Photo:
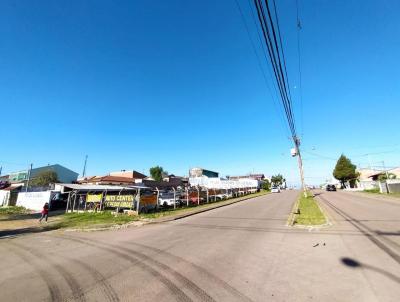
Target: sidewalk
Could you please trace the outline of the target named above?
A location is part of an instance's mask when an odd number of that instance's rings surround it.
[[[370,199],[387,201],[388,202],[399,204],[400,202],[400,195],[392,195],[377,193],[370,193],[359,191],[361,192],[356,192],[342,191],[348,194],[359,196],[361,196],[360,195]]]

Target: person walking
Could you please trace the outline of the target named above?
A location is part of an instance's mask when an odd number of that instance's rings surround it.
[[[49,207],[49,203],[46,202],[43,207],[42,211],[41,212],[42,215],[40,219],[39,220],[40,224],[42,222],[43,218],[45,218],[45,222],[47,223],[48,217]]]

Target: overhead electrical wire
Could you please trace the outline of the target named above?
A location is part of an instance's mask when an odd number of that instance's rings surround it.
[[[265,42],[267,48],[270,61],[273,68],[275,78],[280,94],[286,117],[292,137],[297,147],[298,143],[292,103],[288,79],[287,74],[285,57],[284,56],[282,46],[282,40],[279,28],[275,29],[275,23],[278,23],[277,15],[274,22],[268,0],[265,0],[265,4],[264,6],[261,0],[254,0],[254,2]],[[276,15],[276,7],[273,8]]]
[[[274,96],[273,92],[269,83],[263,67],[262,62],[258,53],[254,42],[252,38],[248,24],[247,24],[245,16],[241,7],[238,1],[239,0],[235,0],[236,5],[238,9],[245,28],[252,46],[255,55],[257,59],[257,62],[263,76],[265,82],[270,94],[273,101],[274,106],[279,116],[284,127],[286,126],[287,131],[291,132],[290,131],[286,124],[284,120],[284,114],[279,104],[278,98]],[[259,34],[258,28],[257,27],[257,31],[260,41],[261,45],[263,46],[260,35]],[[276,95],[277,95],[277,91],[275,85],[272,85],[274,86]],[[250,9],[252,10],[252,8],[250,5]],[[264,51],[264,55],[266,55]],[[252,13],[253,15],[253,10]]]
[[[300,106],[300,116],[301,130],[301,134],[302,140],[304,137],[304,129],[303,110],[303,103],[302,82],[301,61],[301,50],[300,46],[301,42],[300,37],[300,32],[302,28],[299,11],[299,0],[296,0],[296,7],[297,27],[297,43],[298,63],[299,82],[299,86]]]
[[[252,0],[248,0],[248,3],[250,10],[253,22],[256,29],[257,34],[259,42],[261,46],[262,52],[266,61],[268,61],[268,59],[266,51],[261,35],[259,27],[257,24],[256,18],[254,12],[252,3]],[[279,101],[277,100],[279,92],[278,91],[276,85],[272,85],[274,89],[276,97],[277,98],[273,98],[275,106],[276,106],[280,116],[282,123],[287,130],[290,135],[290,130],[287,123],[285,121],[285,115],[283,111],[281,106],[279,106]],[[268,73],[271,81],[273,82],[274,81],[272,73],[270,68],[267,68]],[[265,80],[268,84],[268,82],[265,76]],[[238,4],[237,0],[235,0],[237,4]]]

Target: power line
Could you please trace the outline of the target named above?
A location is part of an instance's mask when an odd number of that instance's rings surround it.
[[[299,15],[299,0],[296,0],[296,7],[297,27],[297,42],[298,62],[299,83],[300,104],[300,113],[301,133],[301,137],[304,138],[304,129],[303,110],[303,104],[302,85],[302,81],[301,62],[301,58],[300,43],[301,45],[300,38],[300,31],[302,27]]]
[[[276,81],[280,93],[283,106],[285,110],[286,116],[292,136],[293,140],[296,140],[296,133],[291,104],[288,94],[286,82],[282,66],[281,59],[280,50],[277,42],[275,29],[274,24],[268,4],[268,1],[265,1],[268,15],[268,22],[265,14],[263,5],[260,0],[254,0],[257,12],[264,38],[267,48],[271,65],[272,65]]]
[[[254,42],[251,36],[251,34],[242,9],[238,1],[239,0],[235,0],[235,2],[241,16],[242,21],[246,30],[248,36],[252,46],[253,51],[257,59],[257,62],[263,76],[263,78],[273,101],[274,106],[277,113],[280,118],[282,123],[287,130],[289,131],[285,122],[284,121],[283,117],[283,113],[281,109],[278,105],[278,100],[275,98],[271,88],[269,84],[263,67]],[[258,29],[257,27],[257,32],[259,36],[259,34]]]
[[[248,0],[248,4],[250,8],[252,19],[257,33],[258,39],[262,49],[262,52],[266,61],[268,61],[268,60],[265,47],[263,41],[262,43],[262,39],[259,27],[257,24],[255,16],[253,9],[253,7],[251,4],[251,0]],[[287,130],[290,134],[290,130],[288,126],[285,122],[284,119],[285,115],[282,109],[279,105],[277,98],[273,98],[274,104],[277,109],[278,107],[278,115],[279,115],[282,122],[285,126],[284,126]],[[269,76],[270,76],[271,82],[273,82],[273,79],[272,74],[270,68],[267,68]],[[278,91],[276,85],[272,85],[274,89],[276,97],[277,95],[278,97]],[[266,78],[265,74],[263,71],[264,78],[266,82],[268,82]],[[262,68],[261,65],[262,65],[260,62],[260,68]],[[235,0],[237,4],[238,4],[237,0]]]
[[[279,89],[282,104],[284,108],[294,144],[295,146],[295,152],[291,154],[298,157],[298,161],[302,186],[306,197],[306,189],[304,180],[303,165],[300,150],[300,141],[296,132],[296,125],[293,110],[293,105],[291,97],[290,88],[287,71],[285,55],[284,55],[282,39],[279,26],[279,20],[275,0],[273,0],[275,17],[275,21],[272,15],[268,0],[265,0],[263,5],[262,0],[253,0],[256,8],[259,21],[263,34],[265,43],[267,47],[269,58],[274,72],[276,83]],[[266,10],[265,14],[264,6]]]

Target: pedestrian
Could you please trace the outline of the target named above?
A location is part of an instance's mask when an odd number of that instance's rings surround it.
[[[44,217],[47,224],[48,217],[49,207],[49,203],[46,202],[44,205],[42,210],[41,213],[42,214],[40,219],[39,220],[40,224],[43,219]]]

